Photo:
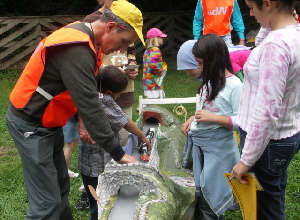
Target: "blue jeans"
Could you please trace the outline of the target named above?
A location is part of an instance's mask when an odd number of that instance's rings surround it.
[[[291,137],[279,140],[270,140],[265,150],[262,155],[259,159],[251,169],[255,174],[263,188],[263,191],[258,192],[257,203],[257,214],[258,220],[284,220],[285,218],[284,212],[285,204],[285,192],[287,181],[287,170],[288,166],[294,155],[298,152],[300,145],[300,132],[295,135]],[[240,140],[241,148],[245,147],[244,146],[245,140],[247,133],[240,128]]]
[[[89,185],[94,186],[92,187],[96,190],[98,183],[98,177],[92,177],[86,176],[82,174],[81,174],[82,176],[83,184],[88,196],[89,201],[90,211],[91,217],[90,215],[90,220],[98,220],[98,207],[97,202],[91,194],[89,189],[88,186]]]
[[[188,168],[189,166],[190,161],[190,157],[192,150],[192,143],[193,145],[192,141],[191,132],[190,130],[187,135],[186,144],[185,142],[184,151],[183,164],[183,168]]]
[[[196,187],[195,196],[196,203],[195,205],[195,209],[194,220],[223,220],[223,215],[217,216],[210,207],[207,202],[202,192],[200,187]]]
[[[72,116],[67,123],[63,128],[64,140],[65,143],[71,143],[79,139],[78,121],[77,116]]]

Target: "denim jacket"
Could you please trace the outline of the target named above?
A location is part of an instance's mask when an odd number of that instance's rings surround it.
[[[196,187],[200,187],[203,195],[208,204],[215,214],[219,216],[223,214],[229,207],[233,205],[234,198],[231,189],[224,176],[224,173],[231,172],[233,167],[240,159],[239,149],[232,131],[223,127],[215,129],[201,130],[194,130],[190,132],[193,148],[193,168],[195,183]]]

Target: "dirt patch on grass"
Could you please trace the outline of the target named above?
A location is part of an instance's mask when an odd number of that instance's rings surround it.
[[[12,151],[12,147],[8,146],[0,146],[0,157],[5,156],[11,149]]]

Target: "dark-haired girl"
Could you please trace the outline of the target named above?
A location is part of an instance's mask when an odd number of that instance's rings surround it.
[[[233,166],[239,159],[239,153],[237,144],[234,137],[232,129],[237,127],[234,122],[234,116],[237,114],[242,84],[239,78],[232,74],[233,72],[230,60],[228,49],[224,41],[219,36],[212,34],[208,34],[200,37],[193,47],[193,53],[198,63],[199,67],[202,71],[203,85],[200,89],[200,107],[196,112],[195,116],[190,126],[190,134],[192,139],[193,151],[193,168],[196,190],[197,207],[196,209],[197,219],[209,220],[216,219],[222,219],[223,212],[233,205],[234,199],[230,188],[223,174],[231,171]]]
[[[251,169],[255,174],[264,189],[258,197],[258,219],[267,220],[284,220],[285,194],[285,190],[287,182],[287,168],[294,155],[298,152],[300,145],[300,41],[300,26],[292,15],[293,5],[293,0],[279,0],[275,1],[267,0],[245,0],[250,10],[250,15],[255,17],[262,27],[271,30],[257,47],[253,49],[244,67],[245,78],[242,97],[237,120],[241,130],[241,147],[243,148],[240,162],[235,165],[232,174],[236,178],[242,183],[247,183],[243,176]]]

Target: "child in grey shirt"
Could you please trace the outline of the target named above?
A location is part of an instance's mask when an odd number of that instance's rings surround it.
[[[128,81],[126,74],[116,67],[112,66],[108,66],[100,70],[99,77],[100,75],[99,84],[100,90],[99,99],[110,122],[112,130],[114,131],[116,137],[118,137],[120,128],[124,128],[128,131],[138,136],[142,141],[146,143],[149,149],[151,149],[151,144],[144,134],[131,119],[130,120],[118,105],[117,105],[115,101],[124,89],[126,88]],[[98,182],[98,176],[103,172],[106,163],[111,160],[110,155],[103,150],[100,145],[84,142],[82,139],[79,144],[79,149],[78,168],[81,174],[84,186],[88,196],[91,215],[91,220],[97,220],[98,218],[97,203],[89,192],[88,185],[92,185],[96,189]]]

